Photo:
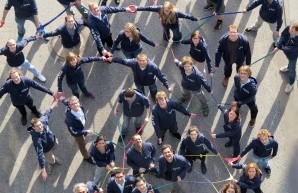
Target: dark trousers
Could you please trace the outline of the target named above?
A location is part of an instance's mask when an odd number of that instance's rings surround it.
[[[178,128],[177,123],[176,121],[175,124],[174,124],[169,128],[160,128],[160,132],[162,139],[167,131],[168,130],[169,130],[171,134],[177,133],[178,132]]]
[[[254,189],[251,189],[256,193],[263,193],[261,189],[260,190],[260,186]],[[246,193],[247,192],[247,188],[241,188],[241,193]]]
[[[239,144],[240,140],[241,139],[229,138],[232,144],[233,148],[233,157],[237,157],[240,153],[240,142]]]
[[[155,97],[157,93],[157,88],[156,83],[153,84],[148,86],[149,88],[150,93],[152,98],[155,99]],[[140,85],[136,85],[137,89],[141,91],[142,91],[142,92],[145,96],[145,88],[144,87],[146,86]]]
[[[77,83],[73,84],[68,84],[68,85],[72,91],[72,94],[78,98],[79,98],[79,94],[78,87],[78,85],[84,95],[88,95],[88,91],[85,85],[85,78],[81,78],[83,79],[79,79],[79,81]]]
[[[102,45],[104,46],[106,43],[108,47],[112,47],[113,43],[112,35],[110,32],[110,35],[106,38],[101,38]],[[102,54],[99,48],[97,46],[98,51],[102,57]]]
[[[190,163],[192,167],[194,160],[195,162],[197,158],[198,159],[201,161],[201,165],[205,164],[206,156],[187,156],[188,155],[192,155],[190,153],[186,152],[186,155],[185,157]],[[200,154],[205,155],[206,155],[206,152]]]
[[[225,64],[224,69],[224,74],[225,78],[229,78],[231,76],[232,72],[232,68],[233,64]],[[236,64],[236,72],[238,72],[239,68],[244,65],[242,64]]]
[[[245,104],[249,107],[251,115],[251,119],[255,119],[257,116],[258,112],[258,108],[255,102],[254,100],[253,102]],[[240,105],[236,105],[240,108],[242,106]],[[237,101],[236,97],[235,100],[236,101]]]
[[[173,34],[173,41],[180,41],[182,37],[182,33],[180,31],[179,27],[175,28],[171,28],[165,25],[163,25],[164,27],[163,40],[168,41],[170,38],[170,29],[172,30]]]
[[[157,169],[155,168],[151,168],[153,169],[148,169],[143,173],[142,174],[147,174],[147,173],[152,172],[155,176],[159,177],[159,173]],[[133,176],[136,177],[141,175],[141,172],[140,174],[139,171],[140,170],[134,170],[133,168]]]
[[[36,106],[33,105],[33,100],[32,98],[24,105],[17,105],[13,104],[19,111],[20,112],[22,116],[26,116],[27,114],[25,107],[25,105],[33,112],[31,113],[37,114],[38,110],[37,110]]]

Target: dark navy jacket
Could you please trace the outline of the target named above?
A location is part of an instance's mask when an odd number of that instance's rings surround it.
[[[217,8],[215,11],[217,12],[215,13],[218,13],[221,7],[224,2],[224,0],[213,0],[213,2],[217,5],[216,9]]]
[[[100,49],[101,53],[104,49],[104,45],[102,43],[101,39],[105,39],[109,37],[111,33],[110,28],[109,19],[107,15],[108,14],[121,12],[125,12],[126,11],[125,8],[110,7],[100,6],[99,8],[101,13],[100,16],[94,16],[90,11],[88,15],[88,21],[91,32],[92,35],[95,41],[97,46]]]
[[[241,105],[250,103],[254,101],[255,101],[255,96],[257,92],[257,81],[255,78],[251,77],[249,77],[249,81],[251,81],[247,83],[241,87],[241,80],[239,74],[236,74],[234,77],[234,82],[235,88],[234,93],[234,97],[237,102],[238,105]]]
[[[207,86],[207,81],[204,77],[202,73],[198,70],[196,66],[193,65],[193,67],[192,74],[188,75],[186,75],[185,71],[181,62],[175,64],[179,67],[182,77],[181,83],[182,87],[188,90],[194,91],[198,91],[202,89],[201,88],[202,84],[204,88],[210,93],[211,92],[211,88],[208,84]]]
[[[136,51],[142,48],[142,47],[140,43],[141,42],[137,43],[134,40],[130,41],[130,38],[129,38],[125,35],[124,30],[121,30],[116,39],[111,49],[111,53],[114,53],[115,50],[120,42],[121,42],[121,46],[122,50],[123,50],[127,52],[131,52]],[[143,33],[138,30],[137,31],[139,36],[141,40],[150,45],[154,47],[155,47],[155,43],[147,38]]]
[[[0,50],[0,55],[5,55],[7,58],[7,62],[9,66],[13,67],[17,67],[23,64],[25,60],[25,59],[24,55],[22,51],[27,44],[32,41],[36,40],[36,38],[35,36],[31,36],[31,37],[24,39],[21,42],[17,43],[16,44],[16,52],[14,53],[10,52],[8,47],[7,45]]]
[[[156,64],[155,64],[150,60],[148,58],[146,67],[143,71],[139,66],[137,59],[126,59],[118,58],[114,58],[113,57],[112,62],[119,63],[126,66],[130,67],[132,69],[134,76],[134,81],[136,85],[149,86],[155,83],[156,79],[156,77],[160,80],[167,89],[169,88],[169,84],[166,78],[166,77],[161,71]]]
[[[95,193],[93,192],[98,191],[99,193],[99,188],[98,187],[94,182],[90,181],[89,180],[86,184],[88,189],[88,193]]]
[[[227,137],[232,138],[238,141],[240,140],[241,136],[241,124],[239,120],[235,120],[231,123],[229,122],[228,115],[228,110],[224,107],[220,105],[220,106],[217,107],[222,111],[224,118],[224,133],[216,134],[216,138],[225,138]]]
[[[289,30],[290,26],[287,26],[283,31],[281,34],[280,39],[277,46],[279,49],[283,50],[286,56],[291,59],[294,59],[298,57],[298,36],[291,37]]]
[[[280,31],[279,30],[281,27],[283,22],[282,18],[283,14],[283,5],[281,0],[273,0],[273,2],[271,4],[267,1],[269,0],[254,0],[252,3],[247,6],[246,10],[249,11],[253,10],[255,8],[260,5],[261,5],[259,12],[260,15],[263,20],[269,23],[273,23],[277,22],[277,26],[276,31]]]
[[[243,61],[246,60],[246,64],[249,65],[251,64],[251,54],[249,42],[245,36],[241,34],[239,34],[238,37],[238,49],[237,53],[234,53],[237,55],[237,59],[236,63],[237,65],[241,65],[245,62]],[[229,40],[228,33],[227,33],[220,38],[219,43],[215,56],[215,66],[218,68],[221,60],[221,58],[222,56],[225,63],[225,64],[229,64],[230,58],[228,50],[228,42]]]
[[[183,106],[177,103],[177,102],[170,99],[167,102],[167,109],[162,109],[157,102],[152,109],[152,123],[154,127],[156,134],[158,138],[161,138],[160,130],[163,129],[167,129],[171,127],[175,124],[177,123],[176,118],[176,110],[184,114],[185,115],[190,116],[191,114],[190,112],[186,110]]]
[[[191,44],[191,47],[189,53],[192,58],[197,61],[202,63],[206,61],[208,69],[208,73],[210,74],[213,70],[212,70],[210,54],[209,53],[207,44],[204,38],[201,38],[197,46],[194,45],[190,39],[188,40],[182,40],[181,44]]]
[[[154,187],[150,184],[146,182],[147,191],[144,193],[147,193],[151,190],[153,189],[154,191],[154,193],[160,193],[158,189],[154,189]],[[132,191],[132,193],[143,193],[145,192],[141,192],[136,188],[135,187]]]
[[[163,25],[167,28],[169,28],[174,29],[179,27],[179,18],[185,18],[193,21],[197,21],[197,18],[194,17],[188,14],[182,12],[178,10],[176,13],[176,23],[169,24],[163,23]],[[157,5],[159,6],[155,6],[139,7],[138,6],[137,11],[147,11],[156,12],[160,13],[162,9],[162,6],[164,5]]]
[[[52,96],[53,94],[53,92],[52,91],[33,80],[24,76],[21,76],[21,81],[19,84],[15,84],[12,79],[7,80],[3,86],[1,88],[0,93],[0,97],[1,99],[4,94],[9,93],[10,95],[10,97],[13,104],[19,106],[24,105],[28,103],[28,101],[32,100],[32,94],[30,90],[31,87],[43,92],[47,93]]]
[[[43,168],[45,168],[45,163],[46,165],[44,153],[46,153],[50,151],[53,147],[55,143],[55,136],[48,126],[48,120],[49,120],[52,109],[48,109],[39,119],[40,121],[43,126],[43,131],[41,132],[35,132],[35,130],[31,127],[28,128],[27,131],[30,132],[32,138],[33,144],[35,148],[40,167]]]
[[[75,68],[73,68],[66,64],[63,65],[60,72],[58,76],[58,91],[61,92],[62,92],[62,82],[64,78],[65,74],[66,76],[66,80],[68,85],[78,84],[76,83],[80,82],[78,81],[84,79],[84,75],[83,73],[81,64],[87,63],[95,61],[102,61],[102,57],[81,57],[80,60]]]
[[[55,30],[50,32],[45,33],[43,36],[44,38],[56,36],[60,35],[61,37],[61,42],[64,48],[71,48],[75,47],[79,42],[80,44],[80,39],[79,30],[80,26],[85,25],[83,26],[88,26],[86,22],[80,19],[76,19],[78,20],[75,20],[74,27],[75,30],[73,38],[71,35],[70,37],[70,35],[65,24],[64,24]]]
[[[76,137],[83,136],[83,135],[86,136],[88,134],[86,130],[85,131],[84,126],[81,121],[76,116],[72,114],[71,110],[68,106],[65,113],[66,116],[65,121],[65,122],[68,128],[68,129],[72,136]],[[81,106],[82,111],[85,113],[84,110],[85,109]],[[86,115],[85,118],[87,121]]]
[[[241,158],[242,157],[248,153],[252,148],[253,150],[254,155],[255,155],[259,157],[269,157],[270,155],[273,157],[275,157],[277,153],[278,149],[278,145],[277,141],[275,141],[273,137],[270,137],[269,140],[269,144],[266,145],[262,144],[262,143],[259,138],[254,138],[251,142],[240,154]]]
[[[207,153],[209,148],[214,154],[218,154],[217,150],[214,148],[212,143],[201,133],[197,136],[197,138],[195,142],[194,143],[188,135],[184,140],[183,138],[180,148],[179,154],[185,157],[185,155],[197,155],[205,153]]]
[[[182,180],[183,180],[186,175],[186,170],[187,172],[190,167],[190,164],[184,157],[180,155],[174,154],[173,161],[171,168],[170,167],[171,173],[173,175],[169,176],[166,175],[167,171],[167,162],[163,155],[159,157],[159,168],[160,178],[162,178],[169,181],[176,182],[177,180],[177,176],[180,176]]]
[[[71,3],[69,2],[74,2],[77,0],[57,0],[58,2],[64,5],[68,5]]]
[[[263,180],[262,177],[262,173],[260,170],[260,176],[256,176],[255,178],[251,179],[249,179],[248,174],[245,173],[245,170],[246,166],[247,165],[238,163],[239,164],[233,164],[232,167],[238,169],[243,169],[243,173],[242,175],[236,184],[241,188],[252,189],[254,189],[260,186]]]
[[[26,19],[31,16],[34,15],[38,15],[37,5],[35,0],[24,0],[22,1],[18,0],[7,0],[5,6],[4,10],[10,10],[10,9],[13,5],[15,12],[15,16],[19,18],[23,18]]]
[[[134,185],[135,178],[134,176],[126,175],[125,177],[125,181],[123,193],[131,193],[134,187],[133,185]],[[114,177],[113,177],[109,179],[107,187],[107,193],[121,193],[121,192],[118,186],[115,181]]]
[[[142,115],[144,111],[144,105],[148,110],[150,107],[150,103],[149,99],[140,92],[136,90],[135,89],[135,93],[136,97],[134,101],[131,105],[131,108],[129,108],[129,103],[124,98],[124,94],[125,90],[122,90],[118,97],[118,101],[119,103],[123,103],[123,112],[125,116],[132,117],[138,117]]]
[[[134,147],[134,145],[131,146],[128,150],[126,154],[127,160],[127,164],[135,170],[139,170],[140,167],[144,168],[147,170],[149,169],[149,165],[152,163],[153,165],[155,161],[155,156],[154,158],[156,151],[155,147],[152,143],[146,142],[142,142],[142,152],[137,151]]]
[[[95,161],[97,166],[100,167],[105,167],[109,164],[113,162],[115,162],[115,156],[113,143],[109,141],[106,141],[105,149],[105,153],[103,154],[96,148],[96,144],[93,142],[90,153],[90,156],[94,158]]]

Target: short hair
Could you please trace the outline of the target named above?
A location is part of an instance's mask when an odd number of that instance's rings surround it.
[[[67,100],[69,106],[70,101],[74,101],[75,100],[79,101],[79,99],[75,96],[71,96],[71,98],[70,96]]]
[[[22,72],[18,69],[16,68],[11,68],[9,71],[9,79],[11,79],[11,75],[15,73],[18,73],[19,76],[23,76]]]
[[[198,134],[199,132],[199,130],[197,126],[193,125],[191,125],[188,129],[187,133],[190,135],[190,133],[194,131]]]
[[[142,181],[145,182],[147,181],[145,179],[142,173],[140,176],[136,177],[134,182],[134,186],[136,186],[137,183]]]
[[[172,151],[173,151],[171,145],[170,144],[166,144],[162,146],[162,154],[164,150],[168,148]]]
[[[247,163],[245,170],[246,175],[248,176],[248,173],[249,169],[254,168],[256,171],[256,177],[259,177],[260,175],[260,170],[257,164],[253,162],[252,162],[248,164]]]
[[[124,92],[124,97],[128,98],[132,98],[134,96],[135,92],[136,91],[132,88],[127,88]]]
[[[84,183],[78,183],[74,185],[73,190],[74,193],[79,193],[77,192],[79,188],[84,188],[85,190],[84,191],[88,192],[88,189],[86,184]]]
[[[294,28],[295,31],[298,32],[298,21],[293,22],[291,23],[291,27]]]
[[[236,106],[232,105],[229,109],[228,112],[232,112],[231,111],[235,112],[236,116],[235,120],[238,120],[236,121],[240,120],[241,116],[240,118],[240,109]]]
[[[40,119],[35,117],[33,118],[32,118],[31,122],[31,126],[34,127],[36,123],[40,121]]]
[[[65,17],[65,22],[69,21],[67,20],[71,18],[76,19],[73,17],[75,16],[71,14],[67,14]]]
[[[192,58],[188,56],[186,56],[182,57],[181,61],[182,59],[182,64],[183,66],[187,64],[188,64],[192,65],[193,63]]]
[[[97,136],[96,141],[95,139],[95,144],[99,143],[98,142],[102,140],[106,141],[106,138],[103,136]]]
[[[242,66],[241,66],[238,71],[239,75],[241,71],[243,71],[247,73],[249,77],[252,75],[252,71],[250,67],[251,66],[246,65]]]
[[[90,10],[90,7],[94,6],[98,6],[98,3],[94,1],[92,1],[88,3],[88,6]]]
[[[134,134],[131,139],[134,140],[135,137],[139,137],[138,136],[142,139],[141,135],[139,134]]]
[[[117,169],[112,172],[115,174],[116,175],[117,174],[121,174],[119,173],[124,174],[121,169]]]
[[[262,136],[267,136],[268,138],[271,137],[271,133],[266,129],[260,129],[260,130],[257,135],[258,139],[259,138]]]
[[[234,24],[230,24],[232,25],[229,25],[228,30],[230,31],[232,29],[236,29],[238,33],[238,26]]]
[[[160,91],[156,93],[155,99],[156,101],[164,99],[167,100],[168,98],[165,92],[164,91]]]
[[[141,53],[137,55],[137,59],[144,57],[147,59],[148,58],[146,54],[142,53]]]
[[[66,57],[66,64],[69,65],[70,65],[70,61],[73,61],[71,60],[76,59],[77,60],[77,64],[81,63],[80,62],[80,56],[79,56],[76,54],[72,52],[69,52]]]
[[[236,186],[238,185],[231,183],[227,183],[229,184],[225,184],[222,189],[221,192],[222,193],[227,193],[227,190],[230,188],[234,190],[235,192],[236,193],[240,193],[240,189]]]

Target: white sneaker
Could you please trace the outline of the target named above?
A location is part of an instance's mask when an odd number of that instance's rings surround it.
[[[288,66],[284,66],[280,68],[280,72],[288,72],[289,71]]]
[[[294,86],[294,84],[290,85],[291,84],[287,84],[285,91],[286,93],[290,93],[292,90]]]
[[[40,74],[35,78],[38,78],[40,81],[45,82],[46,80],[46,78],[41,74]]]

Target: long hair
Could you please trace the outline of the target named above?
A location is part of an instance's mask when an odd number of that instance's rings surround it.
[[[259,177],[260,175],[260,170],[257,164],[253,162],[248,164],[247,165],[245,169],[245,173],[248,177],[248,173],[249,169],[254,168],[256,172],[256,173],[255,177]]]
[[[77,64],[81,63],[80,62],[80,56],[79,56],[72,52],[69,52],[66,57],[66,63],[69,67],[70,65],[70,61],[74,59],[78,60],[77,61]]]
[[[133,23],[126,23],[124,27],[124,29],[130,31],[132,33],[132,37],[135,42],[138,43],[140,42],[140,39],[137,28],[136,27]]]
[[[171,2],[167,1],[165,1],[160,11],[160,16],[163,24],[175,24],[177,21],[177,17],[176,15],[177,11],[175,7]],[[166,8],[170,10],[170,11],[169,15],[165,15],[164,10],[164,8]]]

